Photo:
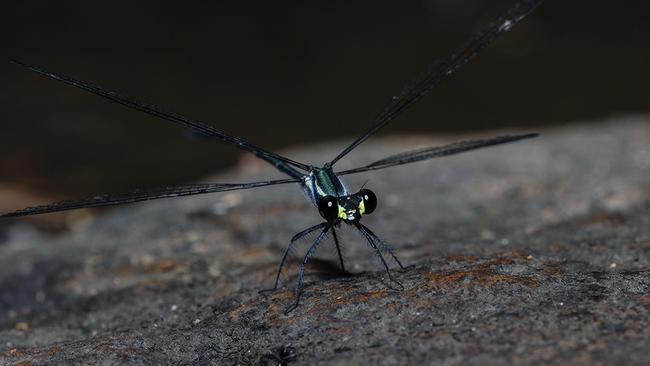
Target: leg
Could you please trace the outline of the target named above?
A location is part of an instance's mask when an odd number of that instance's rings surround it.
[[[375,243],[373,239],[373,235],[371,235],[363,225],[357,222],[357,227],[359,230],[375,251],[384,266],[388,276],[391,281],[396,283],[403,289],[404,289],[403,285],[398,281],[393,278],[389,268],[380,250]]]
[[[397,263],[400,267],[401,269],[405,269],[405,268],[395,254],[391,246],[386,243],[367,227],[360,223],[359,224],[367,234],[368,234],[380,245],[381,249],[389,253],[392,257]]]
[[[285,251],[278,270],[275,281],[273,289],[264,289],[259,292],[264,292],[276,290],[278,288],[279,280],[282,270],[289,253],[290,253],[294,243],[298,240],[302,238],[312,232],[325,227],[328,223],[323,223],[316,225],[302,231],[295,235],[290,241],[289,245]]]
[[[332,233],[336,247],[340,263],[341,269],[343,273],[347,273],[345,268],[339,243],[338,238],[336,234],[336,231],[334,227],[332,227]]]
[[[298,277],[295,289],[295,299],[292,305],[291,305],[285,310],[285,314],[287,314],[294,310],[298,306],[301,294],[301,288],[304,275],[305,267],[307,263],[321,242],[324,238],[331,226],[326,226],[316,239],[305,255],[303,261],[300,266],[299,270]]]

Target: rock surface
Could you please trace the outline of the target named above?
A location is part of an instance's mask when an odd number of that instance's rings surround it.
[[[256,291],[270,286],[288,239],[299,230],[319,222],[319,217],[296,186],[279,186],[192,198],[160,201],[120,208],[77,225],[70,234],[54,238],[37,235],[24,221],[3,222],[3,243],[0,247],[0,364],[195,364],[199,365],[276,364],[281,357],[293,364],[482,364],[647,364],[650,353],[650,121],[645,117],[630,117],[545,130],[540,138],[448,158],[346,177],[353,190],[366,183],[380,198],[379,208],[363,222],[394,246],[407,269],[393,271],[404,291],[390,282],[365,242],[352,230],[344,230],[343,239],[348,275],[340,275],[332,243],[326,241],[310,264],[301,305],[287,316],[282,310],[292,301],[297,259],[285,270],[282,290],[262,295]],[[341,162],[340,170],[400,151],[469,137],[414,137],[375,138]],[[246,158],[237,170],[209,179],[218,182],[252,181],[278,175],[253,158]],[[336,154],[345,140],[284,152],[298,160],[319,164]],[[298,259],[309,244],[304,240],[295,253]]]

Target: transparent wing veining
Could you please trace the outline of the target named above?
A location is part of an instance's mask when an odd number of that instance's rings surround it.
[[[299,182],[301,180],[295,179],[283,179],[279,180],[274,180],[248,183],[198,184],[164,187],[156,189],[146,190],[136,190],[128,193],[116,194],[107,194],[97,195],[77,200],[68,200],[35,207],[30,207],[20,210],[0,215],[0,219],[5,218],[35,215],[84,208],[90,208],[125,204],[157,199],[188,196],[220,192],[247,189],[266,186]]]
[[[372,135],[376,133],[394,119],[409,108],[417,101],[436,87],[439,83],[455,73],[459,69],[477,56],[479,52],[496,40],[500,35],[508,31],[516,24],[543,2],[543,0],[525,0],[517,3],[505,13],[471,38],[467,43],[454,52],[441,62],[435,62],[423,76],[410,86],[405,89],[399,96],[394,97],[385,109],[375,120],[368,130],[348,146],[329,163],[333,165]]]

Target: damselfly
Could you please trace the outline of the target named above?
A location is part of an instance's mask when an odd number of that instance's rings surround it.
[[[524,0],[519,2],[481,31],[474,35],[471,40],[440,62],[435,63],[413,84],[391,100],[366,131],[329,162],[320,167],[305,164],[258,147],[249,142],[203,123],[121,95],[113,91],[36,67],[16,62],[29,70],[151,115],[186,126],[202,134],[219,139],[251,153],[270,164],[289,177],[284,179],[245,183],[222,183],[173,186],[154,190],[139,190],[123,194],[98,195],[85,199],[59,202],[41,206],[27,208],[0,216],[4,218],[42,214],[75,209],[115,205],[164,198],[187,196],[275,185],[296,183],[300,185],[313,205],[317,208],[324,221],[300,232],[291,239],[281,261],[272,290],[278,289],[280,273],[295,242],[313,232],[318,234],[301,261],[295,287],[295,297],[293,302],[286,310],[287,314],[298,306],[300,298],[305,266],[328,233],[332,235],[342,270],[345,271],[337,231],[343,223],[356,228],[380,259],[390,280],[401,286],[393,277],[384,255],[389,255],[404,269],[391,247],[360,221],[363,216],[374,212],[379,200],[371,190],[364,188],[357,192],[349,191],[341,180],[341,176],[386,168],[460,153],[476,149],[533,137],[537,134],[522,134],[459,142],[443,146],[419,149],[390,156],[357,168],[341,171],[333,170],[336,163],[406,110],[445,79],[471,60],[483,49],[536,8],[544,0]]]

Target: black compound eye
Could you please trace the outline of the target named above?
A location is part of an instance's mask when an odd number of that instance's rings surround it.
[[[375,211],[375,210],[377,206],[377,198],[375,194],[371,190],[367,189],[363,189],[359,192],[363,200],[365,209],[364,214],[370,214]]]
[[[320,213],[322,217],[328,221],[333,221],[338,218],[339,210],[339,206],[337,201],[335,197],[329,196],[325,196],[319,200],[318,204],[318,208]]]

